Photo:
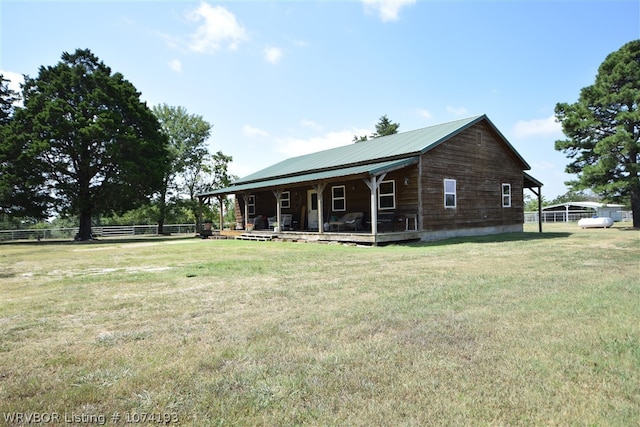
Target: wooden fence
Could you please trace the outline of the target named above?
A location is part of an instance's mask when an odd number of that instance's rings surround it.
[[[73,239],[78,232],[78,227],[72,228],[31,229],[13,230],[0,230],[0,241],[30,240]],[[157,225],[133,225],[129,226],[96,226],[92,227],[93,234],[97,237],[108,237],[154,235],[158,235],[158,229]],[[164,233],[175,234],[196,234],[196,224],[169,224],[164,226]]]

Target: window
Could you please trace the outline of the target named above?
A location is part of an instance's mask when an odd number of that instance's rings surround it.
[[[345,186],[344,185],[340,186],[332,186],[332,211],[346,211],[346,199]]]
[[[247,200],[248,214],[249,217],[253,217],[255,214],[255,197],[254,195],[250,195]]]
[[[456,180],[452,179],[444,179],[444,208],[456,208]]]
[[[502,206],[505,207],[511,207],[511,185],[503,182],[502,187]]]
[[[476,131],[476,143],[478,146],[482,146],[483,139],[482,136],[483,136],[481,131]]]
[[[288,191],[283,191],[280,198],[281,208],[286,209],[290,208],[290,192]]]
[[[390,180],[388,181],[382,181],[380,184],[378,194],[378,209],[382,210],[389,209],[395,209],[395,180]]]

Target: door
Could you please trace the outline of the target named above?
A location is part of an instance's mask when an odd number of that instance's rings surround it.
[[[308,227],[311,230],[318,230],[318,193],[314,190],[308,190],[307,206],[309,207],[307,209]]]

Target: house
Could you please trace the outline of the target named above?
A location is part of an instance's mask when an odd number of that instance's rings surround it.
[[[198,195],[204,204],[210,198],[234,194],[237,228],[242,229],[267,227],[269,217],[280,225],[284,216],[292,221],[287,229],[278,228],[276,235],[281,238],[347,241],[373,244],[409,240],[432,240],[452,237],[523,231],[523,189],[529,188],[540,197],[541,183],[526,173],[530,166],[485,115],[481,115],[356,143],[284,160],[236,181],[231,186]],[[343,218],[347,214],[361,218],[349,228]]]

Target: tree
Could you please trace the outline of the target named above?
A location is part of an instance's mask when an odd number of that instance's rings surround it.
[[[379,122],[375,125],[376,131],[375,133],[371,135],[372,138],[376,138],[389,135],[396,134],[400,125],[399,123],[392,123],[388,118],[386,114],[379,118]]]
[[[199,227],[200,225],[200,207],[199,202],[196,198],[196,194],[220,188],[228,187],[233,180],[238,178],[234,175],[228,173],[228,166],[233,157],[224,155],[220,150],[216,154],[210,155],[202,165],[202,169],[196,173],[191,174],[193,178],[191,181],[192,185],[189,189],[189,205]],[[229,208],[225,196],[217,196],[217,211],[213,201],[211,204],[211,208],[214,214],[213,217],[217,216],[220,221],[223,219],[215,212]]]
[[[194,189],[209,156],[206,140],[210,137],[211,125],[200,116],[188,114],[184,107],[172,107],[164,104],[154,107],[153,111],[160,123],[163,131],[167,138],[168,166],[165,171],[158,199],[158,233],[162,234],[168,204],[176,201],[182,191],[187,190],[190,200],[196,199]]]
[[[20,100],[19,94],[14,91],[10,89],[8,84],[10,81],[4,78],[4,75],[0,74],[0,125],[8,124],[13,114],[15,107],[15,103]]]
[[[20,98],[18,93],[10,89],[4,76],[0,75],[0,216],[4,217],[42,219],[47,217],[51,200],[47,193],[42,187],[44,180],[38,172],[39,162],[29,158],[29,151],[22,130],[18,127],[14,117],[17,102]]]
[[[380,137],[389,135],[396,134],[400,125],[399,123],[395,123],[391,122],[387,115],[383,115],[375,126],[376,130],[370,137],[373,139]],[[353,142],[357,143],[358,142],[367,141],[369,137],[365,135],[363,136],[354,136]]]
[[[24,147],[30,158],[38,165],[37,170],[44,181],[42,187],[45,192],[53,196],[55,209],[61,214],[74,214],[79,216],[79,239],[86,240],[92,238],[91,223],[93,215],[129,210],[145,202],[160,189],[166,165],[166,140],[153,113],[140,99],[140,93],[119,73],[115,73],[88,50],[76,50],[74,54],[64,53],[56,66],[40,67],[37,78],[26,77],[23,90],[24,108],[16,109],[15,120],[22,132]]]
[[[619,50],[608,55],[599,68],[594,84],[581,89],[579,100],[575,104],[557,103],[555,110],[556,117],[568,139],[554,142],[556,150],[562,151],[573,161],[567,165],[566,171],[577,175],[577,179],[566,183],[576,190],[589,189],[601,196],[605,201],[626,203],[630,202],[633,213],[633,227],[640,228],[640,40],[634,40],[622,46]]]

